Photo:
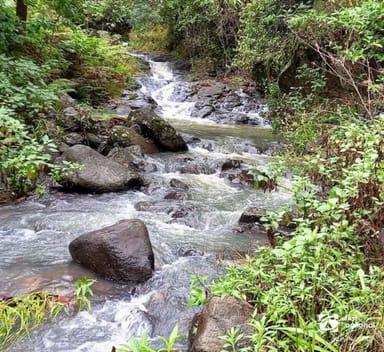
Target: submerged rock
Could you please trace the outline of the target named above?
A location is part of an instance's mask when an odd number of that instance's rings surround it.
[[[145,138],[151,139],[161,151],[171,151],[175,152],[182,151],[187,151],[188,149],[187,145],[183,139],[169,123],[160,117],[150,109],[144,109],[140,110],[133,110],[129,115],[126,122],[127,127],[138,127],[141,135]]]
[[[144,181],[141,175],[131,171],[126,167],[100,154],[96,151],[85,145],[77,145],[68,148],[58,160],[59,164],[63,161],[79,162],[82,166],[81,170],[63,176],[59,183],[66,188],[100,193],[118,191],[142,187]]]
[[[100,277],[124,283],[129,282],[133,282],[137,283],[146,281],[151,277],[154,269],[154,255],[146,226],[141,220],[135,219],[130,220],[123,220],[111,226],[98,230],[84,234],[72,241],[69,246],[69,250],[74,261],[95,273]]]
[[[232,297],[227,297],[223,299],[216,297],[212,297],[208,302],[201,313],[194,318],[195,323],[191,330],[197,326],[196,333],[191,335],[191,346],[188,352],[222,352],[225,341],[219,336],[225,336],[232,327],[238,328],[240,332],[246,335],[251,333],[252,329],[248,324],[249,319],[252,311],[252,306],[248,303]],[[244,339],[237,344],[238,348],[247,346],[251,341]]]

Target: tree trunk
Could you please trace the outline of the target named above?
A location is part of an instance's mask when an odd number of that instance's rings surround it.
[[[20,20],[22,24],[23,28],[25,28],[27,19],[28,11],[27,3],[25,2],[28,0],[17,0],[16,7],[16,14],[17,16]]]

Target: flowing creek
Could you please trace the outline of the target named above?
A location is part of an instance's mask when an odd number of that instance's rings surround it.
[[[151,336],[168,335],[177,322],[182,333],[187,333],[189,323],[197,309],[186,307],[192,274],[207,275],[213,279],[223,272],[222,263],[249,252],[266,240],[262,234],[237,233],[234,229],[242,212],[248,205],[273,208],[287,202],[289,194],[282,192],[265,193],[246,187],[237,186],[219,176],[218,160],[239,159],[256,166],[265,164],[269,157],[256,151],[264,150],[275,141],[269,128],[246,125],[225,125],[215,123],[209,120],[189,117],[194,103],[182,100],[177,92],[185,90],[188,85],[169,62],[157,62],[149,60],[151,69],[146,77],[141,79],[141,92],[153,98],[158,103],[158,113],[169,121],[188,140],[192,140],[186,153],[163,153],[146,157],[147,162],[156,166],[156,170],[144,174],[150,185],[147,190],[122,192],[97,195],[56,193],[40,199],[0,208],[0,295],[15,295],[36,290],[66,293],[73,289],[73,281],[85,275],[94,276],[72,262],[67,245],[82,233],[108,226],[122,219],[139,218],[146,222],[155,253],[156,271],[152,279],[143,285],[135,288],[100,280],[94,287],[95,295],[91,312],[85,311],[45,323],[25,339],[8,348],[9,352],[41,351],[70,352],[110,352],[112,347],[128,341],[131,336],[139,336],[146,332]],[[175,166],[180,158],[189,158],[197,161],[202,169],[216,168],[214,173],[189,174],[177,172]],[[165,200],[170,179],[179,179],[190,187],[184,200]],[[139,202],[149,202],[154,205],[145,211],[138,211],[134,206]],[[185,209],[189,209],[184,217],[174,217],[168,209]],[[180,347],[186,349],[187,345],[185,340]]]

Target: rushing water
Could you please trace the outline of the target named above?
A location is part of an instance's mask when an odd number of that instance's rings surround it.
[[[0,211],[0,295],[14,295],[35,290],[46,289],[52,292],[69,293],[73,287],[73,281],[85,275],[93,276],[72,262],[67,245],[82,233],[108,226],[122,219],[139,218],[146,222],[155,253],[156,271],[152,279],[137,289],[100,280],[95,286],[95,297],[92,312],[83,312],[46,323],[22,341],[10,347],[7,351],[109,352],[112,346],[129,340],[131,336],[139,336],[146,332],[151,336],[169,334],[175,324],[185,333],[189,322],[196,310],[186,307],[191,276],[195,273],[213,278],[222,272],[221,264],[224,258],[232,258],[250,251],[265,240],[262,234],[249,235],[237,233],[234,229],[243,209],[252,205],[272,208],[286,202],[290,195],[281,192],[268,193],[234,186],[219,176],[218,161],[230,158],[240,159],[256,165],[264,164],[268,156],[258,153],[274,141],[269,129],[246,126],[222,126],[205,120],[191,119],[189,115],[194,103],[179,101],[176,92],[188,86],[167,62],[156,62],[149,60],[151,71],[142,81],[141,91],[155,99],[159,106],[159,113],[187,137],[199,137],[199,143],[190,145],[189,152],[180,154],[168,153],[147,157],[147,162],[156,166],[156,171],[146,174],[150,187],[146,190],[95,195],[61,194],[50,195],[42,200],[28,201],[19,205],[3,207]],[[175,166],[180,158],[195,159],[213,172],[197,174],[180,174]],[[180,180],[189,186],[187,198],[183,200],[163,200],[169,190],[168,183],[173,178]],[[134,206],[137,202],[147,202],[152,205],[146,211],[137,211]],[[177,209],[188,209],[186,216],[178,218],[171,215]],[[187,252],[194,256],[184,256]],[[186,347],[186,341],[180,345]]]

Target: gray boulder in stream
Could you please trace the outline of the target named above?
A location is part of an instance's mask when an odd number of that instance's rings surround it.
[[[143,185],[144,181],[141,175],[131,171],[126,167],[102,155],[88,146],[82,145],[76,145],[67,149],[58,160],[59,165],[63,161],[67,161],[76,162],[82,164],[82,169],[72,174],[62,176],[62,179],[58,182],[67,188],[100,193],[118,191],[137,188]]]
[[[170,151],[175,152],[188,150],[187,144],[183,139],[169,123],[157,115],[156,113],[149,109],[142,109],[140,110],[133,110],[128,116],[126,122],[127,127],[136,127],[144,138],[148,138],[152,140],[161,151]]]
[[[129,220],[123,220],[113,225],[91,232],[82,235],[71,242],[69,246],[69,250],[74,261],[95,273],[102,278],[108,279],[123,283],[139,283],[148,280],[152,275],[154,268],[154,255],[146,226],[140,219],[133,219]]]

